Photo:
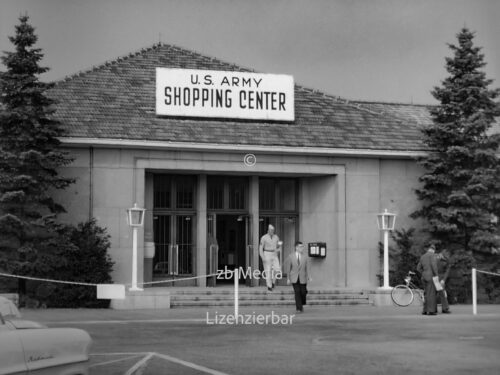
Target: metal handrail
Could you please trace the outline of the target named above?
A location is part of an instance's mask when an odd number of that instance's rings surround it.
[[[169,254],[168,253],[169,258],[168,265],[168,270],[170,275],[178,275],[178,245],[169,245],[169,250],[168,248]]]
[[[247,245],[247,250],[245,256],[246,254],[246,263],[247,267],[249,267],[253,268],[252,255],[253,246],[251,245]]]
[[[212,274],[218,271],[218,252],[219,248],[218,245],[212,244],[209,248],[209,273]]]

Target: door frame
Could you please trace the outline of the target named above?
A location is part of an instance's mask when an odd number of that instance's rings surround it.
[[[158,216],[166,216],[170,217],[169,227],[168,229],[170,237],[170,243],[167,244],[168,248],[167,253],[169,255],[171,246],[179,246],[177,232],[177,218],[180,216],[190,217],[191,227],[191,255],[190,259],[191,265],[191,273],[186,273],[170,274],[169,272],[160,274],[156,276],[153,271],[153,278],[159,278],[167,280],[175,279],[176,276],[189,277],[195,275],[196,259],[196,236],[197,214],[191,211],[165,212],[164,210],[153,212],[153,238],[156,248],[158,249],[156,238],[157,234],[155,230],[156,225],[154,222]],[[166,259],[169,264],[170,260],[167,254]],[[179,258],[178,260],[176,268],[179,269]],[[153,270],[155,266],[155,262],[153,260]],[[177,254],[179,254],[179,250],[177,250]]]
[[[218,243],[219,241],[216,236],[217,232],[217,218],[220,216],[232,216],[239,217],[241,216],[244,222],[244,240],[245,246],[243,259],[245,264],[244,269],[249,267],[253,270],[251,266],[252,252],[252,243],[251,245],[252,235],[251,228],[252,220],[251,216],[248,212],[242,211],[218,210],[212,210],[207,213],[207,239],[212,234]],[[210,245],[207,241],[207,264],[210,264],[210,257],[215,255],[210,254]],[[219,247],[217,244],[217,253],[215,257],[216,271],[219,271],[218,255]],[[245,285],[251,286],[251,279],[245,279]],[[214,279],[213,286],[217,286],[217,278]],[[213,268],[208,267],[208,272],[212,274]],[[211,224],[212,228],[208,228]]]

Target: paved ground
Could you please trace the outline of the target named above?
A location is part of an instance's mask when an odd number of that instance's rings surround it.
[[[421,316],[419,307],[398,308],[394,307],[381,308],[367,306],[311,307],[303,314],[294,317],[292,324],[262,325],[230,325],[206,324],[214,321],[216,316],[234,313],[231,309],[179,309],[157,311],[75,310],[21,310],[24,318],[41,322],[53,327],[65,326],[82,328],[88,331],[93,339],[91,375],[107,374],[148,375],[165,374],[407,374],[500,374],[500,306],[479,306],[478,316],[473,316],[471,306],[454,306],[452,315]],[[240,308],[240,313],[256,317],[260,314],[295,315],[290,308],[260,309]]]

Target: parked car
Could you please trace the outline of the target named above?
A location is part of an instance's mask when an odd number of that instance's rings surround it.
[[[88,333],[83,330],[71,328],[50,328],[38,323],[21,319],[15,314],[5,313],[6,307],[5,298],[0,297],[0,345],[0,375],[8,374],[59,375],[89,375],[89,352],[92,341]],[[15,313],[17,309],[9,309]]]

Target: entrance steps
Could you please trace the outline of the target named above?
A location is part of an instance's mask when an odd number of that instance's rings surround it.
[[[234,288],[228,288],[216,287],[214,288],[204,288],[200,289],[196,288],[170,289],[170,304],[171,308],[234,306]],[[366,290],[338,288],[340,289],[308,289],[307,304],[311,306],[366,305],[370,305],[370,291]],[[286,306],[295,304],[293,290],[291,286],[289,287],[276,287],[273,292],[268,292],[264,287],[253,287],[255,288],[243,287],[239,287],[239,306]]]

